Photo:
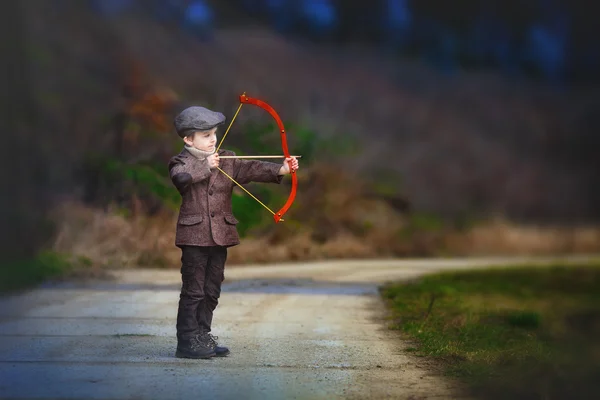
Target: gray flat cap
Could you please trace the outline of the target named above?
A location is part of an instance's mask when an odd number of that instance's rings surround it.
[[[184,110],[174,118],[174,124],[177,134],[182,138],[196,131],[203,131],[212,129],[212,128],[221,124],[225,121],[225,116],[219,112],[215,112],[203,107],[197,106],[192,106]]]

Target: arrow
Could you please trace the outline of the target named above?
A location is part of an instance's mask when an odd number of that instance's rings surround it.
[[[285,158],[285,156],[281,155],[250,155],[246,156],[222,156],[218,157],[221,159],[238,158]],[[300,158],[303,156],[291,156],[290,157]]]

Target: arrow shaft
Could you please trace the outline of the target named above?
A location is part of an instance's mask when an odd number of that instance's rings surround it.
[[[223,159],[236,158],[241,158],[239,159],[248,158],[285,158],[285,156],[281,155],[249,155],[247,156],[220,156],[219,158]],[[290,157],[300,158],[303,156],[291,156]]]

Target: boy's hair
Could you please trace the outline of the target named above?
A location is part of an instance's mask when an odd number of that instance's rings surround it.
[[[182,139],[189,138],[187,139],[193,140],[197,132],[200,132],[198,131],[189,131],[189,133],[187,132],[186,131],[182,137]]]
[[[191,140],[193,140],[196,134],[201,134],[206,133],[211,131],[214,127],[213,128],[204,130],[193,130],[186,132],[184,132],[184,136],[182,136],[182,140],[184,138],[188,138]]]

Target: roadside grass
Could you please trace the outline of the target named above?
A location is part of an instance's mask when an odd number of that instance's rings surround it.
[[[584,265],[527,266],[477,271],[444,273],[427,276],[410,283],[390,283],[381,288],[380,292],[390,309],[393,320],[391,328],[400,330],[418,344],[410,349],[414,354],[436,360],[447,374],[465,380],[475,397],[489,399],[583,399],[600,398],[600,262]]]
[[[78,256],[73,256],[55,252],[47,251],[39,254],[29,259],[11,262],[4,262],[0,264],[0,294],[6,294],[32,287],[49,279],[58,278],[83,270],[88,269],[92,266],[92,262],[84,257]]]

